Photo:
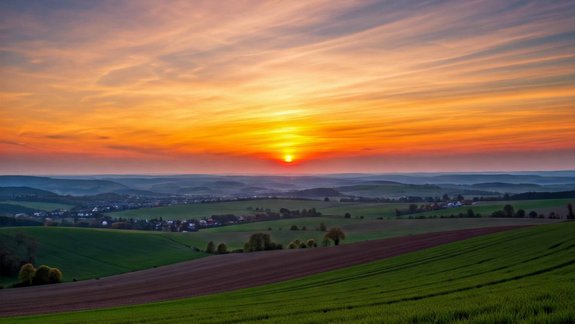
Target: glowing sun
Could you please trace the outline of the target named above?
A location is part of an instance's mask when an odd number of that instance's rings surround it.
[[[284,162],[288,163],[292,163],[293,161],[294,160],[292,155],[291,154],[288,154],[284,155],[284,159],[283,157]]]

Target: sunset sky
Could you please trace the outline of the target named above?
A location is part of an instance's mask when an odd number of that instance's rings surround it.
[[[240,1],[108,1],[4,0],[0,2],[0,174],[161,173],[291,173],[525,170],[575,169],[575,1]]]

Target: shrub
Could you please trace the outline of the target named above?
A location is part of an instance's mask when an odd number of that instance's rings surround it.
[[[324,237],[323,241],[322,239],[322,246],[325,247],[329,247],[331,244],[331,240],[327,238]]]
[[[303,242],[301,242],[299,246],[299,248],[307,248],[307,245]]]
[[[63,275],[61,271],[57,268],[51,268],[49,272],[48,279],[49,283],[53,284],[54,283],[61,283],[62,281]]]
[[[299,245],[292,241],[292,242],[289,243],[288,248],[289,249],[296,249],[300,246]]]
[[[321,222],[323,223],[320,223],[319,230],[320,231],[324,232],[327,231],[327,227],[326,227],[325,223]]]
[[[33,279],[35,275],[36,270],[32,264],[28,263],[21,266],[19,273],[19,279],[21,283],[27,285],[31,285],[33,281]]]
[[[217,253],[219,254],[223,254],[228,253],[227,247],[226,244],[222,243],[220,243],[217,247]]]
[[[211,241],[207,244],[206,251],[207,253],[211,253],[211,254],[215,253],[215,245],[213,241]]]
[[[34,285],[41,285],[50,283],[50,272],[51,268],[45,265],[43,265],[36,269],[35,274],[32,281]]]
[[[348,212],[349,213],[345,213],[344,218],[351,218],[351,214]]]
[[[307,247],[311,248],[313,247],[317,247],[317,244],[315,240],[313,239],[308,239],[306,243]]]
[[[294,231],[298,231],[299,229],[297,225],[292,225],[290,228],[290,230]]]

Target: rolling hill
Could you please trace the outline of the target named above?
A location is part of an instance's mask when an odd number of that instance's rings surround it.
[[[38,227],[22,227],[18,228],[0,228],[0,236],[13,236],[19,232],[36,240],[38,247],[36,265],[44,264],[62,269],[65,281],[79,280],[95,278],[144,269],[193,259],[205,256],[204,253],[194,251],[193,246],[173,239],[171,233],[89,229],[78,228]],[[18,278],[2,278],[3,283],[15,282]]]
[[[165,302],[90,311],[10,318],[13,322],[79,322],[104,321],[108,323],[149,321],[158,322],[249,322],[259,320],[278,322],[449,322],[544,322],[569,323],[575,321],[572,302],[575,297],[575,221],[493,234],[453,243],[387,259],[274,284],[211,295]]]

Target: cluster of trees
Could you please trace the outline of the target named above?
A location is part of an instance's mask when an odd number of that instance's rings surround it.
[[[287,218],[308,217],[319,217],[323,214],[319,212],[315,209],[316,208],[297,210],[290,210],[286,208],[280,208],[279,212],[281,217],[283,218]]]
[[[37,241],[21,232],[17,232],[13,235],[5,234],[0,234],[0,275],[2,276],[11,277],[17,275],[19,270],[24,264],[35,262],[36,254],[38,246]]]
[[[301,241],[298,239],[296,239],[288,244],[288,249],[308,248],[314,248],[318,246],[316,241],[313,239],[309,239],[306,241]]]
[[[265,233],[256,233],[251,235],[248,241],[244,245],[243,249],[231,251],[232,252],[251,252],[271,250],[279,250],[283,249],[282,244],[273,242],[270,235]],[[325,247],[329,246],[333,243],[336,247],[343,240],[346,238],[345,233],[339,228],[331,228],[325,235],[321,244],[321,245]],[[314,248],[319,246],[315,239],[309,239],[305,241],[297,239],[288,244],[287,248],[291,249],[304,248]],[[216,247],[215,242],[211,241],[207,244],[205,252],[213,254],[224,254],[230,252],[225,243],[219,243]],[[325,232],[325,224],[321,223],[320,226]]]
[[[307,229],[308,228],[304,225],[300,227],[299,227],[296,225],[292,225],[290,228],[291,231],[299,231],[297,230],[306,231]],[[320,223],[319,227],[316,227],[315,230],[325,232],[327,229],[325,224],[324,223]]]
[[[249,241],[244,244],[243,252],[251,252],[271,250],[279,250],[283,249],[282,244],[276,243],[271,240],[271,235],[264,233],[255,233],[250,236]]]
[[[526,217],[526,212],[522,209],[518,209],[516,212],[513,206],[509,204],[506,204],[503,208],[502,210],[498,210],[492,213],[490,217],[497,217],[518,218],[522,218]],[[529,217],[534,218],[535,218],[539,215],[534,211],[529,212]]]
[[[20,287],[49,284],[60,283],[62,282],[63,276],[62,272],[57,268],[52,268],[48,266],[44,265],[41,266],[36,269],[31,263],[26,263],[20,268],[19,275],[19,283],[15,284],[14,287]]]
[[[210,241],[207,245],[206,249],[206,253],[215,254],[225,254],[229,252],[226,244],[224,243],[220,243],[216,246],[213,241]]]

